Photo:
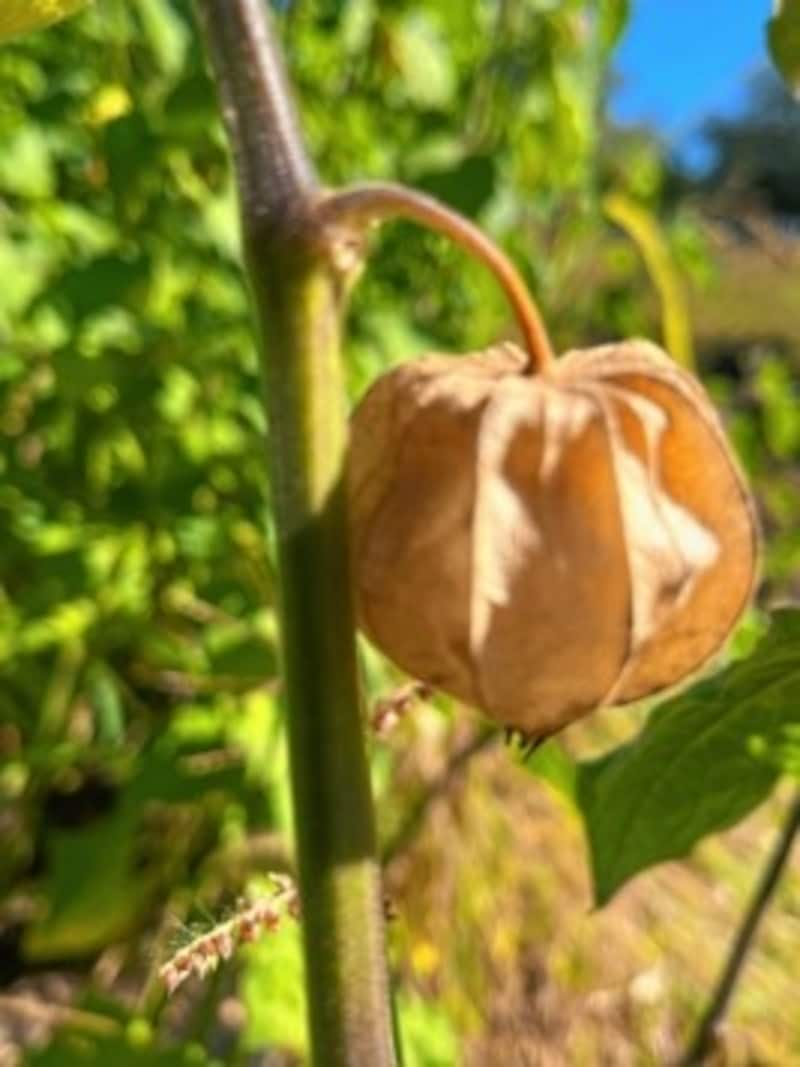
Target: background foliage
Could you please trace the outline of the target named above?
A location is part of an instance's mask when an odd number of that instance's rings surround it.
[[[241,953],[208,991],[191,985],[158,1020],[148,995],[179,924],[213,923],[271,869],[288,867],[290,832],[265,466],[266,438],[256,357],[239,259],[235,201],[214,97],[187,0],[104,0],[68,23],[0,46],[0,826],[0,977],[11,989],[71,1003],[112,1024],[109,1034],[50,1037],[52,1016],[21,1027],[0,1001],[0,1056],[17,1056],[19,1039],[41,1038],[28,1063],[243,1063],[258,1052],[288,1063],[304,1046],[298,943],[292,926]],[[738,886],[715,936],[721,946],[782,795],[745,836],[675,871],[645,877],[589,929],[582,917],[590,900],[575,812],[583,812],[598,903],[647,865],[684,854],[703,835],[732,825],[798,769],[798,613],[784,612],[770,626],[766,609],[800,590],[800,341],[796,321],[798,161],[786,137],[799,112],[773,78],[761,79],[745,119],[714,129],[718,166],[705,182],[690,181],[671,166],[650,132],[613,129],[604,112],[611,51],[627,15],[623,0],[451,3],[440,0],[320,0],[275,5],[313,151],[327,182],[387,176],[425,188],[477,219],[510,250],[542,301],[560,348],[691,325],[698,369],[719,401],[758,493],[767,542],[760,602],[723,672],[657,709],[638,738],[616,748],[642,721],[641,711],[600,716],[522,768],[488,739],[472,763],[447,774],[448,762],[479,728],[475,716],[440,699],[418,709],[373,756],[386,841],[408,842],[388,863],[387,881],[400,913],[391,936],[407,1064],[436,1065],[563,1047],[570,1063],[662,1062],[693,1014],[705,983],[667,918],[682,896],[691,912],[710,884]],[[400,224],[383,235],[354,299],[347,359],[354,397],[381,368],[429,347],[466,351],[512,330],[494,282],[439,239]],[[779,1003],[791,954],[777,946],[767,992],[746,1005],[757,1048],[769,1063],[800,1057],[800,1028]],[[365,647],[364,674],[373,701],[401,679]],[[795,876],[780,907],[789,929],[800,914],[800,887]],[[616,971],[599,943],[604,928],[621,948]],[[676,980],[657,967],[676,958]]]

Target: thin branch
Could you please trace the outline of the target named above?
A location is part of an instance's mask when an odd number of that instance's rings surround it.
[[[184,892],[176,892],[171,897],[163,913],[150,950],[148,970],[136,1001],[135,1014],[147,1020],[154,1029],[168,1000],[160,971],[163,959],[167,954],[167,949],[176,927],[184,921],[189,911],[189,896]]]
[[[383,861],[386,866],[409,845],[419,831],[430,809],[437,800],[446,795],[472,758],[498,741],[501,735],[494,727],[480,729],[473,737],[454,753],[444,768],[427,786],[408,813],[404,821],[383,848]]]
[[[520,273],[505,253],[468,219],[428,195],[399,184],[374,182],[360,184],[326,196],[316,209],[316,217],[322,222],[362,227],[391,218],[403,218],[416,222],[448,237],[478,259],[495,275],[513,310],[529,356],[531,371],[545,371],[554,361],[553,350],[541,316]]]
[[[25,1020],[41,1023],[52,1028],[68,1028],[82,1033],[100,1037],[112,1036],[121,1033],[121,1024],[116,1020],[98,1013],[75,1009],[66,1005],[48,1004],[30,996],[0,995],[0,1012]]]
[[[712,1051],[716,1035],[727,1011],[755,938],[759,925],[775,891],[789,859],[794,841],[800,829],[800,795],[799,793],[788,810],[786,819],[773,850],[769,856],[760,881],[740,928],[732,944],[731,950],[707,1009],[700,1021],[693,1039],[681,1063],[683,1067],[698,1067]]]

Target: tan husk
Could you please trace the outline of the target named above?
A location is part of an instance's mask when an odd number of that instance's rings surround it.
[[[433,355],[401,365],[375,382],[353,415],[350,472],[351,533],[354,581],[361,626],[380,649],[408,673],[482,710],[497,721],[532,736],[545,736],[601,705],[630,702],[669,687],[691,674],[719,649],[749,601],[757,565],[757,532],[752,503],[713,407],[699,383],[648,341],[633,341],[567,353],[544,375],[526,374],[526,356],[511,343],[463,357]]]

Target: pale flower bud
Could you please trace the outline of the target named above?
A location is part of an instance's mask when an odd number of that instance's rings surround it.
[[[568,353],[544,373],[526,374],[526,356],[511,343],[463,357],[433,355],[398,366],[375,382],[353,415],[350,469],[352,565],[360,624],[377,646],[409,674],[478,708],[499,722],[531,736],[546,736],[597,707],[634,701],[679,683],[718,651],[750,600],[755,575],[758,540],[753,505],[713,407],[698,381],[651,343],[632,341]]]

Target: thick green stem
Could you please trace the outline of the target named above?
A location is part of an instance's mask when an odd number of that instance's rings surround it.
[[[288,248],[279,256],[265,244],[249,248],[252,277],[271,278],[257,293],[269,359],[266,368],[273,480],[283,596],[283,638],[290,721],[292,771],[312,1028],[318,1063],[332,1064],[391,1063],[390,1032],[374,827],[358,695],[353,616],[346,552],[346,503],[343,474],[346,447],[344,397],[339,351],[340,291],[328,269],[290,261]],[[279,278],[271,267],[281,263]]]
[[[345,294],[340,238],[332,245],[314,216],[319,189],[299,136],[263,0],[198,0],[237,164],[245,255],[263,342],[274,515],[279,547],[282,625],[294,803],[313,1063],[327,1067],[383,1067],[394,1063],[375,830],[357,678],[354,615],[349,583],[345,485],[346,419],[340,336]]]

